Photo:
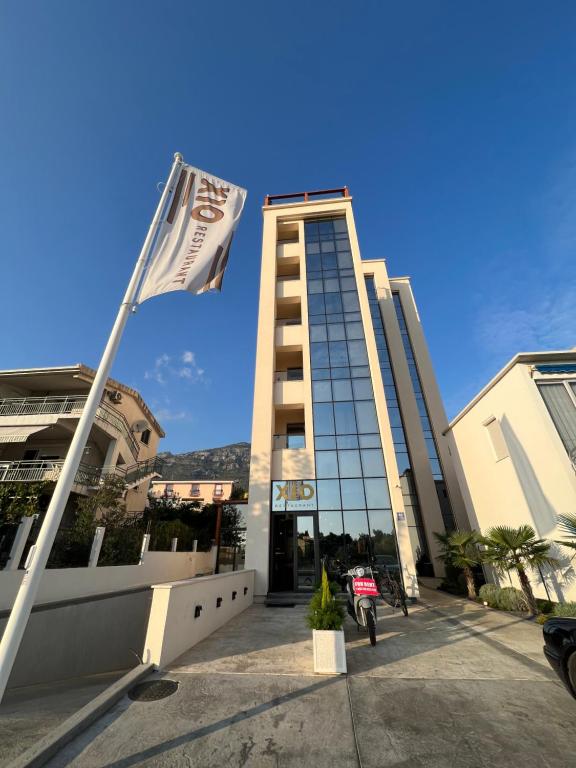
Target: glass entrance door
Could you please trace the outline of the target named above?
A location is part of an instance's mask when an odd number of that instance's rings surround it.
[[[272,528],[271,580],[270,587],[271,591],[304,592],[312,591],[319,577],[319,571],[317,547],[317,538],[315,534],[315,516],[311,514],[283,513],[273,515]]]

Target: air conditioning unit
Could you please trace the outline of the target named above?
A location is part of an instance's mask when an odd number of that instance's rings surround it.
[[[134,433],[140,433],[150,428],[149,423],[145,420],[139,420],[132,425],[131,430]]]
[[[111,402],[116,404],[121,402],[122,400],[122,393],[119,391],[111,391],[109,392],[108,393],[108,397]]]

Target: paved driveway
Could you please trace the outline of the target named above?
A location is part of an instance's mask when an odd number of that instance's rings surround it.
[[[366,636],[347,625],[348,676],[324,677],[313,676],[311,638],[304,622],[305,609],[254,606],[186,654],[163,676],[180,682],[176,694],[150,704],[125,699],[49,764],[87,768],[127,768],[131,766],[241,767],[276,768],[286,766],[396,768],[472,768],[488,766],[503,768],[566,768],[576,763],[576,704],[556,680],[542,656],[540,626],[424,589],[425,602],[412,610],[408,619],[384,607],[380,612],[378,645],[371,649]]]

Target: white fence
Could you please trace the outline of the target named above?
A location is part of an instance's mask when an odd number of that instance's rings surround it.
[[[253,601],[254,578],[255,570],[245,570],[184,581],[153,585],[153,597],[143,655],[144,662],[151,662],[161,669],[250,606]]]
[[[137,587],[192,578],[196,576],[213,573],[215,568],[216,548],[209,552],[146,552],[142,564],[136,565],[73,568],[61,569],[47,569],[44,573],[37,598],[36,604],[43,604],[100,594],[107,594]],[[24,570],[0,571],[0,611],[11,608],[24,574]]]

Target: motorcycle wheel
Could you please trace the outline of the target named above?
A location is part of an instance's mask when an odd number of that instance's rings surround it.
[[[372,610],[368,610],[366,615],[368,631],[369,635],[370,643],[374,647],[376,643],[376,629],[374,613]]]

